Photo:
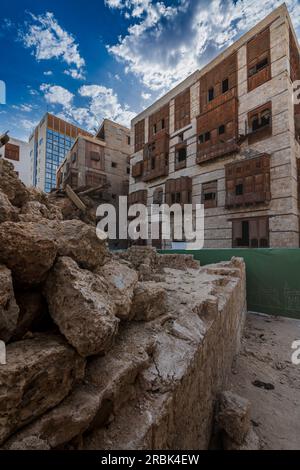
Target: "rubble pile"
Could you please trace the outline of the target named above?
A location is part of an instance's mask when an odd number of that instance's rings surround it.
[[[153,248],[135,247],[121,254],[110,254],[104,241],[97,238],[95,227],[84,222],[84,217],[76,208],[73,219],[69,203],[24,186],[13,171],[11,164],[0,159],[0,339],[6,343],[7,365],[0,365],[0,448],[5,449],[74,449],[207,448],[214,419],[214,408],[217,396],[224,388],[233,357],[237,351],[245,310],[245,268],[242,260],[234,259],[230,262],[203,268],[190,256],[172,255],[158,255]]]

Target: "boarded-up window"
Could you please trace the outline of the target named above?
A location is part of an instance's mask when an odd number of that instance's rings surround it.
[[[255,217],[257,218],[241,219],[236,219],[232,221],[232,245],[235,249],[237,247],[256,248],[265,248],[269,247],[269,222],[268,217]]]
[[[270,29],[268,28],[263,31],[259,33],[247,43],[247,59],[248,81],[248,92],[249,92],[259,86],[271,79],[270,47]]]
[[[256,205],[257,204],[269,202],[271,198],[270,187],[270,155],[266,154],[257,157],[229,164],[225,166],[226,180],[226,206],[227,208]]]
[[[185,204],[192,204],[192,178],[188,177],[179,177],[181,178],[167,180],[165,187],[165,193],[166,191],[165,200],[166,204],[171,205],[176,203],[184,205]]]
[[[142,150],[145,142],[145,120],[144,120],[137,122],[135,125],[135,152]]]
[[[149,117],[149,140],[150,140],[157,134],[161,132],[164,132],[169,133],[169,104],[167,104],[160,109]]]
[[[249,128],[248,137],[248,141],[250,145],[260,140],[270,137],[272,134],[272,103],[271,101],[257,108],[256,108],[248,113],[248,130]]]
[[[175,98],[175,131],[176,131],[183,128],[189,124],[190,124],[190,88],[188,88],[188,89],[179,95]]]
[[[104,147],[86,140],[85,143],[85,166],[92,169],[104,171],[105,167],[105,158]]]
[[[217,207],[217,180],[205,183],[202,184],[202,204],[204,204],[204,208],[212,208]]]
[[[5,151],[4,156],[5,158],[10,160],[19,161],[19,150],[20,150],[18,145],[10,144],[12,143],[7,143],[5,146]]]

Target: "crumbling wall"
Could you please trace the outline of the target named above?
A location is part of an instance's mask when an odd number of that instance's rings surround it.
[[[53,198],[25,188],[12,171],[10,164],[4,163],[0,181],[0,340],[6,341],[7,365],[0,365],[0,447],[6,449],[169,449],[207,448],[210,439],[215,402],[218,393],[225,388],[229,369],[238,347],[245,309],[245,269],[241,259],[203,268],[190,256],[172,255],[158,255],[153,248],[135,247],[119,255],[110,255],[104,242],[97,238],[95,228],[79,220],[67,220]],[[4,182],[5,177],[10,177],[10,186]]]

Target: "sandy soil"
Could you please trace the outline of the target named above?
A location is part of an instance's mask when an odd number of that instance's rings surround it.
[[[232,370],[231,383],[231,389],[250,400],[252,405],[252,421],[256,434],[260,437],[262,449],[300,449],[300,365],[292,365],[291,356],[294,351],[291,347],[293,341],[300,340],[300,321],[281,317],[273,317],[249,313],[246,321],[241,351]]]

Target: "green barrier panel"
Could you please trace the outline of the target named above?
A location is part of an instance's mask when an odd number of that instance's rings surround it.
[[[300,319],[300,249],[204,249],[202,250],[160,250],[160,253],[179,253],[192,254],[196,260],[199,260],[202,266],[209,264],[230,260],[234,256],[244,258],[246,264],[247,282],[247,302],[249,311],[264,313],[272,315],[277,315]]]

